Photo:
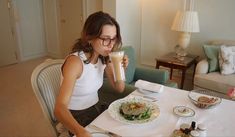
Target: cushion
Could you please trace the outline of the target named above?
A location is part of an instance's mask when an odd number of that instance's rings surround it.
[[[202,60],[197,64],[195,72],[197,74],[207,74],[208,73],[209,65],[207,59],[204,59]]]
[[[230,74],[235,73],[235,46],[226,46],[224,45],[220,47],[219,54],[219,60],[220,70],[221,74],[227,75]]]
[[[210,90],[219,92],[220,93],[227,94],[227,92],[228,88],[235,87],[235,74],[227,75],[221,75],[220,72],[212,72],[205,75],[198,75],[196,74],[194,78],[194,86],[195,86],[203,88]]]
[[[209,64],[209,68],[208,72],[220,71],[219,70],[219,64],[218,57],[220,46],[208,45],[204,45],[203,48]]]

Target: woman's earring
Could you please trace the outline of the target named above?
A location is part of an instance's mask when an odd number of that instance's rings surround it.
[[[93,49],[91,42],[88,42],[88,47],[89,51],[92,51]]]

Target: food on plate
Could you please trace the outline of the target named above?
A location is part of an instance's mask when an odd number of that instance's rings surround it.
[[[187,108],[181,108],[183,109],[179,109],[178,111],[183,114],[189,114],[190,112],[191,111]]]
[[[135,102],[124,102],[126,103],[122,103],[120,107],[120,113],[125,119],[133,121],[134,120],[141,120],[150,118],[150,117],[152,113],[150,108],[146,106],[146,104],[145,103]]]
[[[212,98],[204,96],[200,96],[198,99],[198,101],[197,106],[201,108],[205,108],[212,104],[214,104],[218,99],[219,98],[210,97]]]
[[[171,136],[172,137],[191,137],[190,134],[187,134],[185,133],[181,130],[174,130]]]

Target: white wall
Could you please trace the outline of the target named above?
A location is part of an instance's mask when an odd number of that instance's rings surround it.
[[[170,30],[173,20],[177,10],[182,9],[183,4],[183,0],[143,0],[142,9],[142,14],[141,45],[141,63],[146,65],[155,66],[155,57],[158,57],[170,51],[174,51],[174,47],[177,43],[178,35],[180,33]],[[199,55],[202,59],[204,56],[202,46],[206,41],[222,39],[231,40],[235,40],[235,6],[235,0],[195,0],[195,10],[198,11],[199,18],[200,32],[192,34],[191,41],[190,45],[187,50],[189,53]]]
[[[235,11],[235,0],[222,0],[224,1],[218,0],[195,0],[196,8],[198,12],[199,16],[200,29],[200,33],[195,33],[192,35],[191,44],[188,50],[191,53],[197,54],[201,56],[202,57],[204,57],[204,53],[202,47],[203,43],[207,41],[214,40],[235,40]]]
[[[174,42],[177,40],[176,35],[176,33],[170,30],[173,19],[176,13],[177,9],[181,8],[181,1],[177,0],[171,1],[173,0],[146,0],[142,2],[142,17],[141,44],[141,54],[140,52],[141,60],[141,64],[155,66],[155,58],[173,50],[176,43]]]
[[[103,11],[108,13],[116,19],[120,26],[123,45],[124,46],[132,46],[135,48],[137,61],[139,61],[139,55],[138,57],[139,52],[139,49],[141,41],[141,0],[103,0]]]
[[[139,49],[141,41],[141,0],[117,0],[116,3],[116,19],[118,22],[120,26],[123,45],[124,46],[131,46],[135,48],[137,62],[139,62],[139,58],[138,53],[139,55]]]
[[[13,2],[15,9],[16,7],[15,11],[17,16],[16,28],[17,32],[18,45],[19,45],[21,60],[26,60],[46,55],[45,35],[44,30],[43,22],[42,7],[42,1],[40,0],[14,0]]]

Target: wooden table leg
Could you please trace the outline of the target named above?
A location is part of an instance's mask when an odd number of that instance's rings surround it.
[[[156,69],[159,69],[160,64],[157,62],[156,63]]]
[[[185,77],[186,69],[183,69],[182,72],[181,85],[181,87],[179,88],[183,89]]]
[[[171,68],[170,71],[170,78],[172,81],[172,76],[173,68]]]

